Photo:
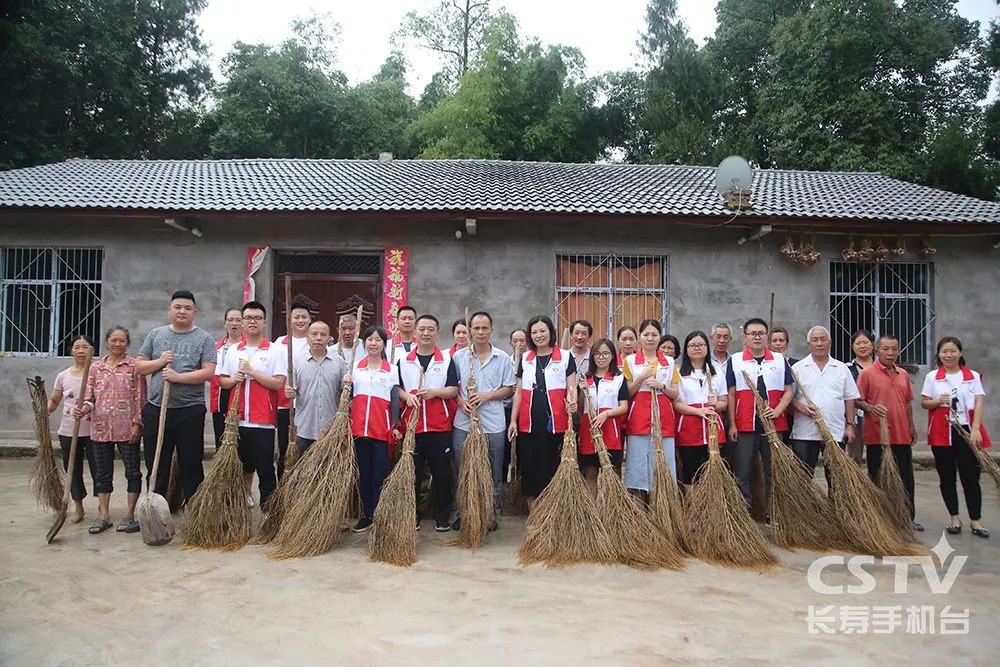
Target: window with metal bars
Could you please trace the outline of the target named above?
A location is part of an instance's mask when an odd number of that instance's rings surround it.
[[[625,325],[638,326],[643,319],[657,319],[666,326],[668,311],[668,260],[666,256],[601,254],[557,254],[556,259],[555,284],[555,309],[557,330],[561,333],[573,320],[584,319],[594,325],[594,339],[606,336],[614,340],[617,329]]]
[[[277,273],[332,275],[372,275],[377,276],[380,274],[382,253],[349,254],[279,253],[277,260]]]
[[[1,247],[0,252],[0,310],[3,316],[0,331],[0,351],[17,356],[70,356],[71,340],[79,334],[86,334],[97,343],[100,334],[103,261],[103,250],[92,248],[25,248]]]
[[[862,328],[876,335],[891,334],[897,336],[900,342],[900,364],[928,365],[931,355],[932,335],[931,326],[935,317],[931,303],[933,264],[928,262],[895,262],[868,264],[834,261],[830,265],[830,325],[833,357],[847,362],[855,357],[851,348],[851,336]]]

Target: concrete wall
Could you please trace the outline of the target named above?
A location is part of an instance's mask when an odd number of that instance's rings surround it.
[[[829,259],[838,259],[844,237],[820,237],[821,263],[809,268],[796,267],[776,253],[784,236],[778,233],[741,246],[736,241],[745,231],[737,228],[698,228],[661,221],[650,223],[591,221],[579,223],[480,221],[478,235],[456,240],[453,232],[465,226],[458,222],[399,222],[326,218],[206,219],[196,223],[205,235],[201,239],[170,229],[158,220],[108,219],[58,216],[46,219],[5,217],[0,223],[3,245],[101,246],[105,251],[102,329],[120,323],[132,331],[134,354],[148,330],[166,322],[167,300],[172,289],[187,287],[196,294],[200,311],[197,324],[220,336],[224,308],[241,303],[247,246],[268,245],[277,250],[370,250],[399,245],[410,248],[410,301],[420,310],[436,314],[447,324],[466,306],[489,309],[495,317],[496,341],[505,343],[506,332],[538,313],[552,314],[554,298],[554,255],[558,252],[615,252],[669,255],[669,330],[681,339],[688,331],[726,320],[736,326],[750,316],[768,316],[770,292],[776,293],[775,320],[791,330],[793,355],[805,355],[804,333],[812,324],[829,324]],[[1000,391],[990,380],[1000,375],[1000,350],[992,341],[992,324],[1000,318],[998,253],[981,239],[936,239],[934,308],[937,314],[931,338],[954,333],[964,340],[970,365],[986,373],[988,392]],[[41,373],[50,385],[56,373],[69,364],[66,359],[0,357],[0,438],[31,438],[31,419],[23,377]],[[258,299],[271,306],[273,255],[257,275]],[[1000,412],[992,395],[988,405],[987,426],[1000,435]],[[918,393],[923,374],[913,381]]]

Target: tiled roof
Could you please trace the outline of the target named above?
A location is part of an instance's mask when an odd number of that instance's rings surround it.
[[[265,159],[186,161],[75,160],[0,173],[0,208],[106,209],[197,212],[391,212],[522,213],[705,216],[729,215],[714,185],[715,168],[668,165],[572,164],[471,160],[323,160]],[[753,178],[751,215],[774,218],[804,218],[1000,224],[1000,204],[892,179],[877,173],[811,172],[783,170],[756,170]]]

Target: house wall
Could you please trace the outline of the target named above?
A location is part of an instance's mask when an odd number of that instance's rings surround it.
[[[812,268],[795,267],[776,252],[784,236],[779,233],[739,246],[744,229],[694,227],[662,221],[646,223],[610,221],[550,222],[480,220],[478,235],[456,240],[454,232],[465,227],[461,222],[401,222],[327,218],[206,219],[195,222],[205,235],[200,239],[167,227],[161,221],[62,216],[47,217],[0,218],[3,246],[99,246],[105,249],[102,329],[121,323],[132,331],[134,354],[149,329],[165,323],[168,296],[173,289],[190,288],[196,295],[200,309],[197,324],[221,336],[224,309],[241,301],[247,246],[267,245],[276,250],[368,250],[400,245],[410,248],[410,300],[419,310],[437,314],[444,323],[458,316],[465,305],[489,310],[495,317],[496,341],[504,345],[507,332],[536,313],[552,314],[554,299],[554,255],[558,252],[610,252],[669,255],[669,330],[681,339],[688,331],[726,320],[736,327],[749,316],[767,317],[771,292],[775,293],[774,320],[792,331],[792,353],[800,357],[807,353],[803,338],[812,324],[829,325],[829,259],[838,259],[843,237],[819,237],[823,260]],[[934,240],[936,248],[933,305],[937,314],[931,338],[955,333],[964,341],[970,365],[985,372],[988,392],[1000,391],[990,380],[1000,375],[1000,350],[992,341],[992,324],[1000,319],[998,252],[981,238]],[[40,373],[50,386],[55,374],[70,363],[65,359],[0,357],[0,439],[30,439],[32,421],[23,378]],[[273,271],[272,256],[257,275],[258,298],[270,307]],[[990,398],[986,425],[1000,434],[1000,413]],[[918,394],[923,374],[913,380]],[[917,419],[922,432],[923,414],[918,408]]]

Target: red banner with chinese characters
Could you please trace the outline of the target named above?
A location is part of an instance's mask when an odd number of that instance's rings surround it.
[[[383,272],[383,323],[390,337],[394,336],[397,332],[396,318],[399,308],[407,303],[408,279],[408,249],[402,248],[388,248],[384,251]]]
[[[256,286],[254,278],[255,273],[260,269],[268,253],[269,247],[248,247],[247,252],[247,259],[243,298],[245,303],[256,299]]]

